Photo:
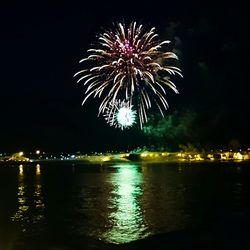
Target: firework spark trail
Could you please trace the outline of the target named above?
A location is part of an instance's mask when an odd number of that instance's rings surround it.
[[[85,97],[82,103],[83,105],[91,96],[100,98],[103,97],[102,101],[99,107],[99,114],[105,113],[109,103],[115,103],[118,99],[123,100],[133,100],[135,108],[137,108],[141,127],[142,128],[143,123],[147,121],[147,110],[151,108],[153,102],[158,108],[161,114],[164,115],[163,110],[168,109],[168,104],[166,100],[166,89],[171,88],[175,93],[179,93],[174,83],[165,76],[178,75],[182,77],[181,71],[178,67],[167,65],[174,60],[178,60],[177,55],[172,52],[164,52],[163,46],[170,43],[170,41],[158,41],[158,34],[155,33],[155,27],[148,31],[144,31],[143,26],[139,25],[135,22],[131,22],[128,26],[118,23],[113,30],[109,30],[99,35],[97,43],[97,48],[92,48],[88,50],[89,56],[81,60],[80,63],[88,63],[85,69],[76,73],[75,76],[80,76],[77,82],[83,81],[87,88],[85,92]]]

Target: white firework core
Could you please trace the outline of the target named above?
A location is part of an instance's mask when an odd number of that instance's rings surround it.
[[[117,100],[113,103],[109,103],[105,110],[104,116],[107,123],[111,126],[113,126],[121,129],[128,128],[132,126],[136,123],[136,112],[133,108],[129,101],[122,100]]]
[[[116,115],[116,117],[118,124],[122,127],[129,127],[133,125],[135,121],[135,111],[133,110],[129,107],[123,107],[119,109]]]

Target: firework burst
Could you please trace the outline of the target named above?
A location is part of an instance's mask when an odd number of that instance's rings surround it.
[[[180,69],[170,63],[179,58],[172,52],[165,52],[164,47],[171,41],[164,41],[160,42],[154,28],[147,31],[140,25],[135,22],[132,22],[127,26],[120,23],[116,24],[113,30],[109,30],[99,35],[96,47],[88,50],[89,56],[81,60],[80,63],[84,62],[86,64],[85,69],[76,73],[75,76],[79,76],[78,82],[83,81],[86,88],[85,97],[82,103],[83,105],[91,96],[94,97],[102,98],[98,115],[107,112],[107,108],[113,113],[115,109],[108,108],[110,103],[113,105],[119,100],[131,100],[137,111],[141,128],[144,122],[147,122],[147,110],[151,108],[152,104],[157,106],[163,117],[164,115],[163,111],[169,107],[166,98],[166,89],[169,88],[178,93],[176,86],[171,80],[169,76],[177,74],[182,76]],[[110,118],[115,116],[111,113]]]
[[[107,123],[111,126],[117,127],[122,129],[131,127],[135,123],[136,117],[136,112],[137,111],[133,110],[133,107],[129,101],[122,100],[117,100],[114,102],[109,104],[105,109],[104,116]]]

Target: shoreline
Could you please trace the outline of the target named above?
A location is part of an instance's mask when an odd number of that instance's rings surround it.
[[[207,163],[205,164],[224,163],[249,163],[250,161],[250,160],[246,160],[228,159],[230,160],[218,159],[213,160],[207,159],[200,160],[178,159],[158,159],[144,160],[146,159],[138,160],[113,160],[105,161],[97,160],[89,159],[91,160],[75,159],[71,160],[51,159],[43,160],[45,159],[38,159],[40,160],[20,161],[0,161],[0,166],[18,165],[22,165],[53,164],[61,164],[65,165],[69,164],[73,166],[90,165],[95,165],[106,166],[114,164],[122,164],[126,165],[133,164],[200,164]]]

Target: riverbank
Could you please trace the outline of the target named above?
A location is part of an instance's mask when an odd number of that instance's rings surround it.
[[[129,153],[97,153],[89,155],[85,154],[80,154],[72,155],[68,154],[64,155],[63,154],[57,155],[49,154],[29,155],[27,156],[22,152],[15,153],[9,156],[5,156],[0,158],[0,164],[27,164],[56,163],[61,162],[61,163],[84,164],[100,164],[127,163],[135,162],[144,163],[164,163],[199,162],[203,162],[201,161],[210,162],[218,161],[227,162],[233,162],[250,161],[250,151],[248,150],[246,151],[224,151],[198,152],[160,152],[156,151],[152,152],[147,151],[136,153],[131,152]]]
[[[206,159],[200,160],[178,159],[136,159],[130,160],[126,159],[122,160],[112,159],[105,161],[94,159],[88,158],[90,159],[82,159],[76,160],[78,159],[70,160],[59,160],[55,159],[43,160],[18,161],[0,161],[0,166],[8,166],[31,165],[35,165],[33,166],[40,165],[69,165],[73,166],[90,165],[98,165],[102,166],[116,164],[125,164],[123,165],[130,164],[178,164],[200,164],[205,163],[203,164],[225,163],[249,163],[250,161],[250,160],[217,160],[219,159],[212,160]]]

